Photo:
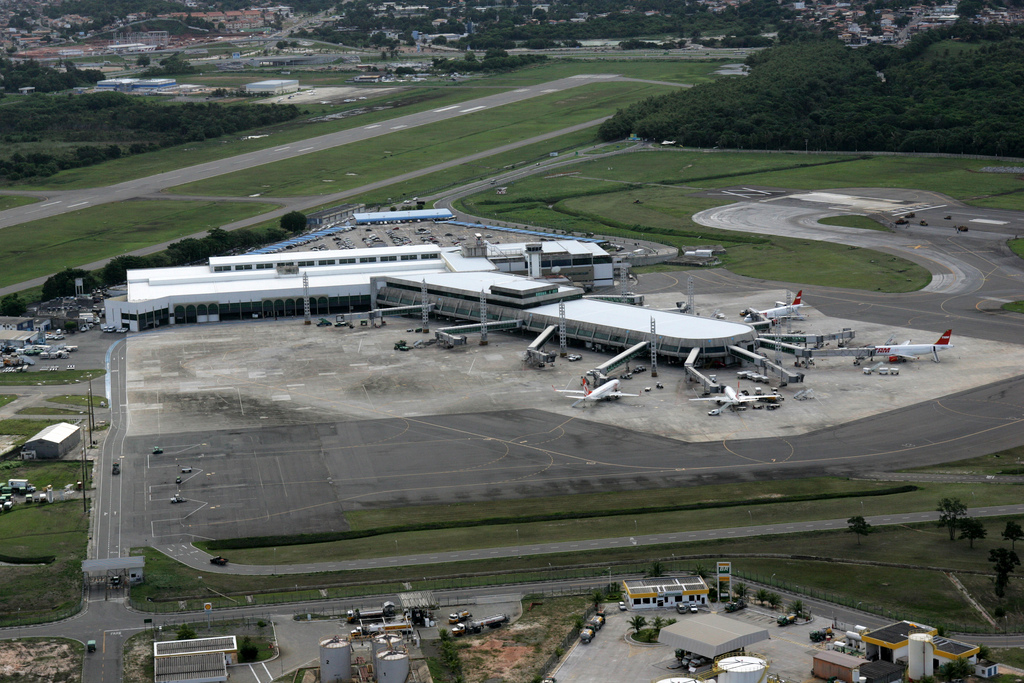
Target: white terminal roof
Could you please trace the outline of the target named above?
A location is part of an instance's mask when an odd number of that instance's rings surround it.
[[[735,343],[748,340],[752,329],[749,325],[696,316],[675,313],[593,299],[583,299],[564,302],[567,319],[598,325],[612,326],[649,335],[651,327],[651,318],[655,320],[657,336],[684,339],[721,339]],[[558,303],[539,306],[530,310],[535,314],[559,317]]]
[[[238,265],[262,263],[295,262],[299,260],[320,260],[334,258],[357,258],[369,256],[387,256],[391,255],[437,253],[441,252],[442,248],[436,245],[418,245],[416,246],[401,246],[370,248],[346,249],[337,249],[321,251],[281,251],[273,253],[257,254],[248,254],[235,256],[213,257],[209,259],[209,269],[205,266],[200,266],[209,271],[213,266],[227,265]]]
[[[285,85],[291,85],[298,84],[299,80],[279,79],[271,79],[260,81],[247,84],[247,87],[263,86],[264,87],[273,87]]]
[[[564,285],[554,282],[548,283],[542,280],[533,280],[524,277],[493,271],[483,271],[479,272],[434,273],[423,276],[420,280],[425,280],[428,285],[432,285],[460,289],[465,291],[478,293],[482,290],[489,293],[492,286],[497,286],[506,289],[521,291],[529,291],[545,286],[553,289],[557,288],[560,293],[580,292],[578,288]],[[554,304],[556,315],[558,306]],[[540,309],[530,309],[535,311]]]
[[[62,422],[45,428],[29,439],[29,441],[46,441],[56,443],[61,443],[74,434],[79,431],[79,426]]]

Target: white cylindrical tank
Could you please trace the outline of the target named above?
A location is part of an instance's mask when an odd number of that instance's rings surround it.
[[[926,633],[911,633],[908,640],[908,665],[907,676],[913,680],[918,680],[924,677],[933,675],[932,648],[932,637]]]
[[[375,658],[378,653],[394,649],[397,644],[401,643],[402,639],[401,637],[395,634],[383,634],[373,639],[371,643],[372,654]]]
[[[860,634],[854,631],[847,631],[845,634],[848,640],[855,642],[862,640]]]
[[[408,654],[404,652],[388,651],[384,651],[377,654],[375,671],[377,681],[387,683],[405,683],[410,671],[410,663]]]
[[[351,659],[351,647],[349,641],[341,635],[322,638],[319,643],[320,651],[320,670],[322,683],[342,683],[348,681],[352,678]]]
[[[668,677],[670,678],[661,679],[656,683],[699,683],[694,679],[686,677]]]
[[[762,658],[747,656],[736,656],[719,660],[718,665],[722,672],[718,677],[720,683],[760,683],[767,668],[766,662]]]

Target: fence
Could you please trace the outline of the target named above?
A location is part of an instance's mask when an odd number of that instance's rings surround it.
[[[562,641],[556,648],[554,653],[543,663],[538,671],[538,675],[542,678],[548,675],[556,668],[564,654],[579,636],[581,630],[574,625]],[[586,609],[583,615],[583,622],[585,623],[596,613],[596,609],[591,606]]]
[[[0,629],[48,623],[55,623],[71,617],[77,614],[82,610],[84,602],[84,596],[79,599],[77,604],[58,610],[22,616],[17,613],[10,613],[0,616]]]

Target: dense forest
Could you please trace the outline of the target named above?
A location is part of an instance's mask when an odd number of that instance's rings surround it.
[[[275,105],[257,106],[198,103],[175,104],[154,101],[121,93],[105,92],[76,96],[32,96],[5,107],[0,118],[0,140],[10,143],[31,142],[95,143],[63,152],[35,152],[28,154],[15,153],[0,162],[0,177],[13,180],[37,176],[45,177],[64,169],[90,165],[128,154],[135,154],[192,141],[197,141],[291,120],[301,114],[295,105]]]
[[[749,76],[731,77],[664,96],[649,98],[622,110],[601,127],[600,136],[607,140],[626,137],[633,132],[646,139],[670,139],[687,146],[765,149],[864,150],[1024,156],[1024,134],[1017,125],[1024,117],[1024,29],[959,25],[918,35],[904,50],[881,46],[853,50],[836,41],[820,40],[780,45],[748,57]],[[959,41],[952,50],[934,44],[943,41]]]
[[[67,62],[65,72],[51,67],[44,66],[33,60],[17,62],[0,57],[0,81],[3,91],[15,93],[22,87],[34,87],[39,93],[55,92],[81,86],[91,86],[104,77],[100,70],[78,70],[72,62]]]

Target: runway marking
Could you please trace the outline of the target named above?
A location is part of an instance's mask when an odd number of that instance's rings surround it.
[[[452,105],[450,106],[434,110],[433,109],[433,113],[440,113],[448,111],[454,109],[459,108],[457,107],[461,105]]]
[[[405,124],[401,124],[396,126],[391,127],[391,130],[398,130],[403,129],[409,127]]]
[[[559,92],[559,90],[557,89],[547,89],[540,91],[543,93],[550,93]]]
[[[303,148],[297,151],[302,152],[307,151],[315,149],[315,146],[311,146],[309,147]]]
[[[81,206],[89,203],[88,201],[85,201],[70,205],[69,204],[68,208],[73,208],[79,206]]]
[[[59,201],[56,201],[41,205],[40,208],[44,208],[62,203],[62,200],[57,200]]]
[[[460,110],[460,113],[468,113],[473,112],[484,109],[486,108],[485,104],[480,106],[474,107],[462,110]]]
[[[291,148],[289,145],[288,147],[284,147],[273,150],[276,152],[280,152],[285,151],[291,149]]]
[[[967,222],[977,223],[997,225],[1006,225],[1010,223],[1007,221],[1002,221],[991,219],[985,219],[977,218],[975,219],[971,219]]]
[[[369,125],[364,127],[364,129],[368,130],[370,129],[379,128],[380,126],[380,124],[372,124],[374,125]]]
[[[522,93],[529,92],[529,89],[527,88],[521,88],[523,89],[519,89],[512,91],[515,93]]]

